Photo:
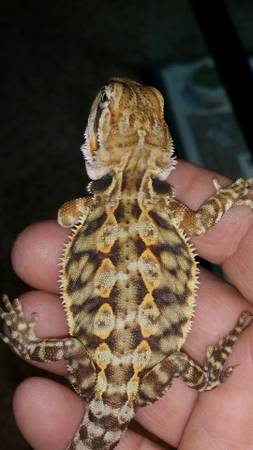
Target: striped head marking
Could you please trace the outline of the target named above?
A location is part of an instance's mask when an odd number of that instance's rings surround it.
[[[152,171],[162,179],[167,177],[172,165],[171,156],[173,151],[172,140],[166,123],[164,119],[164,101],[160,92],[155,87],[144,86],[137,82],[121,78],[112,78],[98,93],[92,105],[85,134],[85,142],[81,149],[85,157],[87,173],[91,179],[98,179],[110,172],[116,170],[123,170],[127,165],[133,167],[135,162],[142,158],[146,165],[152,152]],[[133,160],[133,164],[128,163]]]

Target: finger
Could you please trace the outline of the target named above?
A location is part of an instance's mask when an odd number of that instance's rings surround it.
[[[82,399],[69,389],[57,383],[50,380],[39,378],[30,378],[19,385],[15,393],[13,401],[13,407],[16,420],[19,427],[25,438],[34,450],[61,450],[67,447],[83,414],[84,404]]]
[[[252,412],[253,407],[252,358],[253,326],[247,328],[239,341],[236,345],[235,349],[229,361],[229,365],[235,365],[240,364],[234,370],[230,378],[221,386],[211,392],[201,394],[198,401],[188,422],[178,450],[193,450],[206,448],[210,449],[229,450],[253,449],[253,443]]]
[[[236,207],[225,213],[220,222],[213,227],[205,235],[193,238],[195,244],[198,252],[201,256],[215,263],[220,264],[222,263],[235,252],[242,239],[253,226],[253,215],[248,207]],[[222,186],[230,185],[231,180],[223,176],[183,161],[181,161],[171,175],[168,181],[176,188],[176,198],[181,201],[194,210],[197,210],[210,196],[215,194],[215,190],[212,179],[217,178]]]
[[[218,178],[221,185],[226,185],[232,182],[230,179],[224,176],[190,163],[186,161],[180,160],[176,166],[175,170],[173,170],[167,181],[176,188],[176,198],[181,201],[186,203],[190,207],[195,210],[210,196],[214,194],[213,178]]]
[[[20,384],[16,391],[13,404],[15,417],[18,425],[22,433],[33,449],[38,450],[61,450],[67,447],[71,441],[80,422],[81,422],[84,412],[84,401],[69,389],[55,382],[46,379],[38,378],[31,378]],[[134,450],[162,450],[162,447],[155,444],[141,436],[131,431],[127,431],[116,449],[121,450],[126,450],[130,448]]]
[[[30,319],[35,311],[38,315],[38,319],[35,330],[36,335],[40,338],[60,338],[68,335],[68,330],[65,313],[62,305],[59,299],[56,295],[40,291],[30,291],[19,297],[21,302],[25,317],[28,321]],[[66,367],[65,363],[63,360],[50,363],[42,363],[31,361],[32,364],[45,370],[61,375],[66,375]]]
[[[194,407],[197,397],[197,393],[189,388],[180,380],[175,380],[172,386],[161,398],[151,405],[137,410],[136,419],[142,426],[162,440],[176,447],[182,436],[185,427]]]
[[[199,255],[208,260],[214,263],[222,265],[225,274],[248,300],[252,302],[253,294],[253,285],[252,281],[253,263],[253,259],[249,257],[253,250],[253,215],[251,210],[247,207],[235,207],[226,213],[219,223],[212,228],[203,236],[195,237],[191,239]],[[221,185],[227,185],[232,181],[209,170],[201,169],[186,162],[182,161],[171,175],[169,182],[176,187],[176,198],[196,210],[209,196],[215,193],[214,187],[212,181],[214,177],[218,179]]]
[[[248,311],[253,313],[253,306],[241,296],[233,286],[225,282],[220,278],[205,269],[201,269],[200,274],[200,285],[196,302],[195,313],[193,319],[192,329],[187,338],[184,348],[186,352],[190,353],[193,358],[199,363],[203,362],[207,346],[216,344],[220,338],[226,335],[232,329],[243,311]]]
[[[128,449],[135,450],[165,450],[165,448],[162,446],[156,444],[147,438],[129,429],[128,429],[126,433],[123,434],[121,439],[119,443],[116,448],[116,450],[130,450]],[[168,448],[166,445],[166,450]]]
[[[242,311],[253,311],[252,306],[242,298],[232,286],[226,284],[221,280],[207,271],[202,270],[200,288],[192,330],[188,336],[183,350],[188,354],[202,366],[204,361],[207,346],[217,343],[219,339],[227,334],[234,326]],[[137,415],[137,418],[143,426],[163,440],[177,447],[181,439],[186,425],[188,421],[197,399],[197,393],[184,385],[181,380],[176,380],[173,385],[159,401],[149,407],[140,409]],[[241,352],[249,357],[247,345],[242,345]],[[239,372],[244,370],[244,364],[243,364],[235,370]],[[237,353],[234,358],[234,363],[237,363]],[[219,393],[223,386],[217,388]],[[234,373],[231,377],[231,382],[233,381]]]
[[[237,249],[235,253],[225,261],[223,265],[223,269],[226,274],[228,278],[237,288],[244,297],[253,304],[253,282],[252,278],[253,268],[253,227],[251,227],[241,240],[240,245]]]
[[[28,284],[35,288],[50,291],[56,293],[58,292],[59,261],[63,251],[63,246],[69,232],[61,227],[54,221],[45,221],[43,222],[35,223],[27,227],[18,237],[14,244],[12,254],[12,264],[18,276]]]

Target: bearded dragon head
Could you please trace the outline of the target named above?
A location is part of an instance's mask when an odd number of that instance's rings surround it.
[[[160,92],[155,87],[144,86],[139,83],[124,78],[112,78],[99,92],[92,105],[85,134],[85,142],[81,149],[85,157],[87,173],[91,179],[98,179],[112,170],[121,170],[127,165],[129,160],[144,160],[146,165],[152,160],[153,172],[161,179],[166,179],[174,165],[172,140],[166,123],[164,119],[164,101]],[[132,162],[131,167],[135,166]]]

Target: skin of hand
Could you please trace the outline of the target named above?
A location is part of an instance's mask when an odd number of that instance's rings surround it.
[[[213,391],[198,394],[183,384],[180,379],[175,380],[172,386],[159,401],[150,406],[138,410],[136,417],[140,424],[165,442],[171,444],[181,450],[248,450],[253,448],[253,366],[252,362],[253,348],[253,322],[243,333],[236,344],[228,361],[228,366],[235,366],[234,372],[226,382]],[[253,215],[249,208],[237,207],[227,213],[215,227],[202,236],[191,239],[199,255],[213,263],[221,265],[229,283],[201,268],[200,287],[198,292],[196,310],[192,328],[183,349],[199,363],[203,363],[207,346],[214,344],[232,329],[242,311],[253,311],[252,303],[253,297]],[[63,244],[69,231],[62,229],[54,220],[32,224],[22,232],[14,244],[12,255],[13,266],[19,277],[36,289],[23,295],[21,299],[27,319],[35,311],[40,317],[35,331],[39,337],[63,337],[67,335],[67,326],[64,312],[58,296],[58,262],[62,252]],[[71,439],[82,417],[85,406],[84,400],[71,390],[53,381],[36,377],[28,379],[19,385],[14,396],[14,412],[18,426],[28,442],[36,450],[64,450]],[[176,198],[195,209],[209,196],[215,192],[212,182],[214,175],[223,186],[229,184],[229,180],[223,177],[185,162],[179,162],[176,170],[172,172],[169,181],[176,189]],[[128,429],[116,450],[153,450],[166,448],[153,443],[148,439]],[[63,375],[67,372],[63,361],[50,364],[34,364],[49,371]]]

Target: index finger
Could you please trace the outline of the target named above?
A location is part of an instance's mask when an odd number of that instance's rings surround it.
[[[253,227],[253,215],[248,207],[243,207],[234,207],[223,215],[219,223],[217,224],[204,234],[200,236],[192,238],[200,256],[216,264],[223,264],[230,256],[234,254],[242,240],[248,232]],[[196,210],[211,196],[215,194],[215,190],[212,179],[216,178],[222,186],[226,186],[230,184],[232,180],[214,172],[195,166],[185,161],[181,161],[171,175],[168,180],[175,188],[176,193],[174,197],[191,208],[191,209]]]

